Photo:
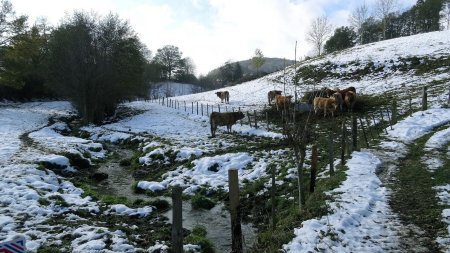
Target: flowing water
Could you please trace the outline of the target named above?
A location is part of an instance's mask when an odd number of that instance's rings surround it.
[[[230,216],[223,203],[218,204],[210,210],[202,210],[192,209],[190,201],[184,201],[182,205],[183,209],[183,227],[187,229],[192,230],[196,225],[200,225],[206,228],[207,232],[207,237],[215,247],[216,252],[231,252],[231,221]],[[110,159],[104,163],[100,164],[98,171],[108,174],[108,178],[100,183],[91,187],[102,193],[111,195],[122,196],[132,201],[137,199],[150,200],[154,200],[155,198],[142,194],[135,194],[131,186],[137,181],[132,177],[133,170],[119,164],[120,160],[131,158],[134,153],[130,150],[112,146],[118,154],[119,159]],[[255,230],[251,224],[242,224],[242,231],[244,238],[244,250],[248,249],[256,240]],[[168,218],[170,223],[172,219],[172,209],[162,215]],[[171,198],[165,197],[158,197],[166,200],[171,204]]]

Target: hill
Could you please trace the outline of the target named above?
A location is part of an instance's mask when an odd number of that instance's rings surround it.
[[[230,104],[222,104],[214,91],[172,97],[168,100],[136,101],[122,104],[117,118],[101,125],[80,126],[75,109],[70,103],[61,101],[24,103],[0,102],[0,141],[4,144],[0,149],[0,239],[2,243],[20,234],[26,237],[27,250],[35,252],[140,251],[157,252],[171,250],[170,204],[167,199],[174,185],[183,187],[183,221],[185,250],[211,252],[211,243],[218,252],[229,252],[231,243],[229,215],[225,204],[228,198],[228,171],[235,168],[239,173],[240,203],[246,250],[254,252],[427,252],[449,252],[450,248],[450,126],[450,110],[447,102],[450,79],[450,30],[390,40],[357,47],[306,61],[258,79],[226,88],[230,93]],[[333,118],[299,113],[296,124],[302,124],[310,116],[315,133],[312,137],[318,148],[316,188],[314,192],[306,191],[306,204],[299,210],[298,184],[299,168],[293,147],[283,136],[282,114],[267,106],[267,92],[276,88],[299,98],[307,92],[322,87],[342,88],[356,86],[360,106],[355,113],[343,113]],[[249,112],[244,119],[234,125],[231,133],[219,126],[216,138],[210,138],[209,114],[213,111],[230,111],[239,109]],[[340,147],[343,136],[350,136],[350,119],[357,119],[357,148]],[[308,184],[312,170],[312,147],[308,145],[302,170]],[[215,205],[211,210],[195,210],[192,206],[199,200]],[[428,86],[428,110],[421,110],[421,91]],[[398,102],[397,124],[391,117],[394,99]],[[258,126],[248,123],[257,114]],[[335,169],[333,176],[330,170],[330,160]],[[342,128],[347,135],[340,134]],[[344,157],[338,156],[344,150]]]

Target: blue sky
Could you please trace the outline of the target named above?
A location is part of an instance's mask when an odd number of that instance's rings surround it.
[[[190,57],[196,66],[197,74],[204,74],[230,60],[244,60],[250,58],[256,48],[260,48],[265,56],[293,59],[295,42],[298,41],[297,56],[302,57],[311,53],[312,47],[305,41],[305,36],[313,19],[319,16],[326,14],[335,28],[344,25],[348,25],[348,17],[352,10],[363,1],[356,0],[177,0],[55,0],[41,0],[37,1],[23,0],[10,0],[18,14],[28,14],[33,21],[36,17],[46,17],[51,24],[56,25],[64,17],[66,12],[77,10],[95,11],[99,14],[116,13],[124,20],[128,20],[143,42],[153,52],[165,45],[171,44],[179,47],[185,57]],[[400,9],[404,9],[413,5],[417,0],[398,0]],[[365,0],[371,9],[376,0]]]

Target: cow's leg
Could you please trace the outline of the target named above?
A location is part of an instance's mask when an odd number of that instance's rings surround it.
[[[215,137],[215,129],[216,131],[215,126],[213,122],[210,123],[211,127],[211,133],[212,137]]]

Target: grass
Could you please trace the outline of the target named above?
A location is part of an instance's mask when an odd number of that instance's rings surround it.
[[[190,234],[184,239],[184,243],[188,243],[198,245],[201,247],[201,252],[206,253],[215,253],[214,248],[211,242],[206,238],[207,232],[205,228],[203,226],[197,225],[192,230]]]
[[[444,225],[441,220],[441,213],[443,208],[438,204],[438,200],[436,196],[436,192],[432,187],[442,180],[448,182],[449,178],[447,168],[442,175],[429,172],[420,160],[423,155],[424,144],[429,138],[431,134],[428,134],[410,145],[409,152],[406,156],[399,161],[399,169],[396,176],[398,181],[393,187],[394,191],[392,195],[390,203],[393,210],[399,214],[401,219],[405,222],[415,224],[424,230],[427,237],[434,240],[439,232],[445,229]],[[438,252],[439,250],[435,242],[431,241],[426,246],[432,252]],[[438,178],[437,180],[432,178]]]

